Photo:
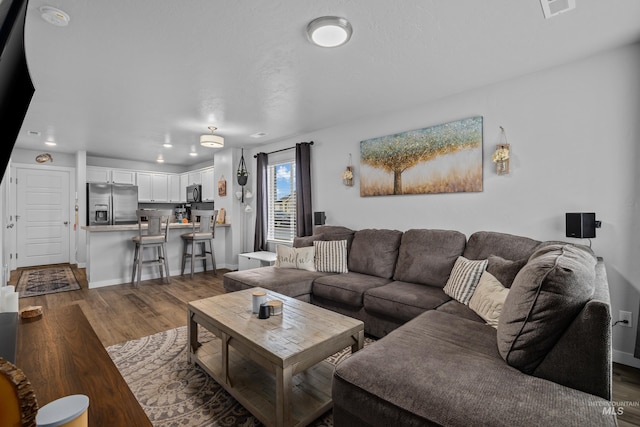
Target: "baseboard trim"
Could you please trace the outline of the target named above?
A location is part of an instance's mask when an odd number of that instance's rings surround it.
[[[631,353],[624,352],[617,350],[613,350],[612,358],[614,362],[640,369],[640,359],[635,358]]]
[[[109,286],[125,284],[130,282],[131,276],[99,281],[88,282],[88,288],[91,289],[99,288]],[[146,280],[159,278],[158,274],[144,273],[141,276],[141,280]],[[217,264],[217,269],[229,269],[229,266],[226,264]],[[203,267],[200,265],[194,269],[194,273],[198,273],[204,271]],[[176,276],[180,276],[180,272],[174,272],[169,276],[173,277]],[[185,270],[185,275],[190,274],[190,270]]]

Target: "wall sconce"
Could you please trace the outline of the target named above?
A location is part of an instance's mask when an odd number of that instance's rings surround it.
[[[343,184],[348,187],[353,186],[354,175],[354,171],[352,163],[352,158],[350,153],[349,155],[349,161],[348,165],[342,175]]]
[[[508,174],[510,171],[510,144],[507,143],[506,133],[503,127],[500,125],[501,132],[500,143],[496,145],[496,149],[492,156],[492,160],[496,165],[496,174],[501,175]]]

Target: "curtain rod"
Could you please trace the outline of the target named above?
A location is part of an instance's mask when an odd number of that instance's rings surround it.
[[[294,146],[292,147],[290,147],[281,149],[266,153],[267,154],[272,154],[293,149],[296,147]],[[314,142],[312,141],[309,142],[310,145],[314,145]],[[252,157],[257,158],[257,154]]]

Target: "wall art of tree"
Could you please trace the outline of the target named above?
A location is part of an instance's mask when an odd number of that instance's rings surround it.
[[[360,143],[360,159],[362,167],[361,186],[361,196],[393,194],[430,193],[468,191],[482,191],[482,117],[478,116],[421,129],[365,140]],[[413,172],[411,185],[403,185],[403,174]],[[373,173],[377,169],[380,173]]]

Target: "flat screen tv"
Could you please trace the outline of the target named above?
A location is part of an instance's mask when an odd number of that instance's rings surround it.
[[[0,137],[0,144],[3,153],[0,159],[0,180],[4,173],[21,127],[34,91],[34,87],[29,74],[24,49],[24,28],[27,4],[27,0],[0,0]]]

